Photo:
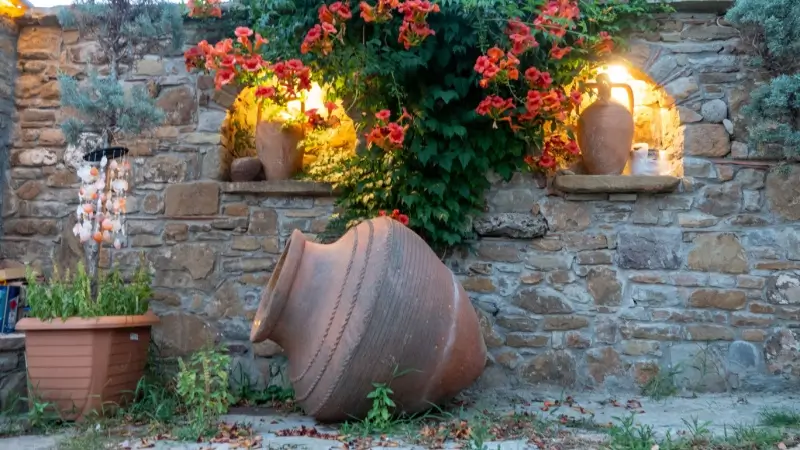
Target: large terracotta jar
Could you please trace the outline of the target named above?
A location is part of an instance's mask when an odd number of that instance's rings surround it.
[[[581,113],[578,123],[577,139],[583,158],[584,165],[589,174],[598,175],[618,175],[622,173],[628,161],[632,147],[634,132],[634,123],[632,113],[634,104],[632,90],[628,84],[612,84],[606,74],[600,74],[597,78],[597,83],[590,86],[596,87],[598,91],[598,99]],[[628,90],[630,111],[624,106],[612,100],[611,91],[615,86]]]
[[[271,339],[283,347],[289,360],[289,372],[296,400],[308,414],[323,422],[363,418],[372,406],[367,396],[374,388],[373,383],[389,383],[394,392],[393,398],[402,412],[419,412],[453,396],[473,383],[482,373],[486,360],[486,350],[475,311],[466,293],[453,274],[419,236],[390,217],[365,221],[351,229],[339,241],[327,245],[310,242],[297,229],[293,232],[263,293],[251,332],[253,343]]]
[[[288,180],[302,170],[304,150],[299,145],[303,138],[303,128],[298,125],[285,125],[279,122],[273,121],[259,120],[255,129],[255,144],[258,157],[261,161],[267,181],[273,181]]]

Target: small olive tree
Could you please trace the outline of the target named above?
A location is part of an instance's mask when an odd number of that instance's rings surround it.
[[[784,154],[789,157],[796,157],[800,155],[797,151],[800,146],[800,60],[796,57],[800,51],[800,3],[796,0],[737,0],[735,4],[727,13],[726,19],[741,29],[744,38],[752,44],[758,53],[758,58],[754,61],[774,75],[768,82],[760,86],[751,93],[750,102],[743,111],[751,123],[748,128],[750,140],[756,147],[772,144],[782,145],[785,150],[794,150],[795,154]]]
[[[143,55],[180,50],[183,44],[183,20],[179,5],[168,3],[162,0],[78,0],[72,5],[59,11],[58,19],[64,29],[77,29],[82,38],[93,40],[98,43],[101,53],[107,60],[107,70],[91,70],[87,79],[83,80],[64,74],[59,75],[62,106],[72,108],[78,113],[61,124],[67,143],[78,146],[84,133],[94,133],[100,136],[104,145],[111,145],[118,136],[125,135],[136,136],[163,123],[164,113],[155,104],[154,96],[145,84],[135,85],[128,91],[122,83],[123,75],[131,70]]]

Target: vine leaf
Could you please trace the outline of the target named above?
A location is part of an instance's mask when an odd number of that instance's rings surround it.
[[[434,87],[431,92],[434,98],[443,100],[445,104],[449,104],[453,100],[458,99],[460,96],[458,92],[454,90],[444,90],[439,87]]]
[[[419,160],[422,164],[426,164],[434,156],[438,153],[438,148],[437,141],[431,140],[423,147],[418,151],[417,156]]]
[[[462,165],[462,167],[466,169],[472,157],[472,153],[468,151],[463,151],[459,153],[458,158]]]

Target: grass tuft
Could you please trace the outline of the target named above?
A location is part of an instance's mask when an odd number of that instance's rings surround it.
[[[766,408],[760,412],[760,421],[762,425],[776,427],[800,427],[800,411],[793,409]]]

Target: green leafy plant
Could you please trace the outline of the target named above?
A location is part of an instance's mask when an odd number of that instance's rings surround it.
[[[51,403],[37,400],[34,398],[29,403],[30,406],[26,415],[30,428],[44,432],[48,432],[60,426],[63,421],[61,417],[58,413],[55,405]]]
[[[145,54],[179,50],[183,42],[183,23],[179,6],[160,0],[78,0],[68,7],[60,9],[58,17],[63,29],[77,28],[81,36],[97,41],[101,54],[108,62],[108,75],[100,75],[97,71],[91,72],[86,81],[64,74],[59,75],[62,107],[73,108],[78,114],[69,117],[61,124],[68,144],[79,145],[85,132],[100,136],[103,145],[110,145],[119,137],[136,135],[160,125],[164,119],[164,112],[155,105],[154,90],[142,85],[135,85],[128,94],[122,82],[125,69],[133,65]]]
[[[239,120],[234,120],[231,126],[232,126],[234,139],[234,144],[231,150],[232,155],[236,158],[252,157],[256,156],[255,150],[255,146],[252,127],[248,127]]]
[[[348,421],[342,424],[340,431],[341,434],[347,436],[360,436],[364,437],[376,434],[382,434],[396,432],[400,425],[407,425],[413,423],[419,423],[421,416],[413,417],[399,417],[396,413],[396,404],[391,398],[394,392],[386,383],[373,383],[373,389],[366,397],[371,400],[372,404],[365,418],[355,421]]]
[[[125,280],[117,268],[98,274],[96,296],[92,296],[92,282],[85,269],[83,263],[79,263],[75,272],[59,272],[58,268],[54,268],[53,276],[45,283],[39,281],[33,271],[29,269],[26,275],[28,285],[26,291],[26,301],[30,308],[30,315],[41,320],[51,320],[57,318],[65,320],[71,317],[90,318],[104,316],[141,315],[148,311],[151,294],[151,276],[143,255],[131,280]]]
[[[726,19],[743,30],[743,36],[752,43],[758,54],[757,63],[774,75],[768,82],[758,87],[751,93],[750,102],[742,111],[748,119],[749,140],[760,153],[776,153],[780,156],[791,156],[786,150],[791,149],[795,154],[800,141],[800,64],[796,56],[800,48],[800,3],[789,0],[738,0],[726,15]]]
[[[674,367],[662,367],[651,377],[647,381],[641,388],[641,394],[649,397],[654,400],[661,400],[677,394],[679,390],[675,383],[675,379],[683,370],[679,364]]]
[[[800,4],[791,0],[737,0],[726,14],[726,19],[738,27],[742,28],[744,36],[752,43],[766,66],[773,71],[784,73],[796,71],[799,63],[795,57],[800,50],[800,22],[797,17],[800,12]]]
[[[177,375],[177,393],[187,412],[187,425],[178,431],[179,437],[186,439],[196,439],[213,433],[216,429],[218,417],[227,411],[234,398],[229,391],[229,369],[231,362],[230,356],[221,349],[207,347],[191,355],[189,362],[179,359],[179,371]]]
[[[607,448],[610,450],[651,450],[654,446],[658,447],[654,430],[652,426],[646,425],[637,425],[635,422],[635,415],[633,414],[623,417],[613,417],[620,424],[612,426],[609,430],[610,439]]]
[[[176,394],[174,382],[170,383],[144,376],[139,381],[133,394],[134,401],[119,413],[125,418],[134,423],[146,423],[158,428],[164,428],[176,420],[179,412],[179,401]]]
[[[293,404],[294,392],[293,388],[288,388],[277,385],[269,385],[265,388],[256,386],[240,362],[237,366],[232,368],[230,377],[233,382],[231,388],[235,404],[259,405],[266,404],[278,405]]]
[[[663,437],[658,437],[652,425],[636,424],[636,415],[632,413],[625,417],[616,417],[612,418],[617,422],[608,429],[609,439],[603,447],[609,450],[683,450],[706,449],[733,450],[781,448],[792,444],[796,438],[785,434],[778,428],[738,425],[724,427],[724,433],[715,437],[710,428],[712,422],[702,421],[695,417],[681,419],[685,428],[674,435],[668,430]],[[785,442],[782,447],[778,445]]]
[[[367,396],[372,402],[372,406],[367,415],[365,420],[374,430],[388,430],[393,422],[393,417],[396,406],[395,402],[391,398],[393,392],[390,387],[382,383],[373,383],[374,389]]]
[[[252,157],[256,156],[254,135],[254,125],[248,121],[247,113],[247,109],[250,105],[241,98],[237,98],[228,113],[227,120],[227,127],[224,128],[224,137],[223,142],[226,149],[234,158]]]
[[[771,407],[763,409],[759,412],[760,418],[760,423],[767,426],[786,427],[800,427],[800,411],[794,408],[782,408]]]

